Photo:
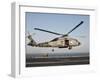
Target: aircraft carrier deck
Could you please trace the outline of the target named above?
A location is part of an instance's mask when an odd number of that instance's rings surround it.
[[[75,56],[73,57],[66,57],[56,58],[58,57],[54,58],[45,57],[35,58],[26,58],[26,67],[33,67],[46,66],[51,66],[64,65],[76,65],[85,64],[89,64],[90,63],[89,60],[89,56]]]

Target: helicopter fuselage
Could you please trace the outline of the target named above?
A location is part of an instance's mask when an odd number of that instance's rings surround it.
[[[56,38],[48,42],[39,43],[35,45],[31,45],[34,47],[52,47],[65,48],[72,49],[72,47],[79,46],[80,44],[80,43],[77,39],[69,38]]]

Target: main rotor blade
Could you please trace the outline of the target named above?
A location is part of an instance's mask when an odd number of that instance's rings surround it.
[[[63,35],[64,36],[62,37],[67,36],[73,31],[77,28],[82,24],[83,24],[83,21],[81,21],[81,22],[68,32],[67,34]]]
[[[59,33],[58,33],[46,30],[38,28],[33,28],[36,30],[42,31],[50,33],[57,35],[64,35]]]

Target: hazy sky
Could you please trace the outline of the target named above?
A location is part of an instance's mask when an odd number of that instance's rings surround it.
[[[83,15],[67,14],[59,14],[51,13],[53,14],[49,13],[36,13],[26,12],[26,35],[27,33],[27,32],[34,33],[36,34],[32,36],[34,40],[38,43],[42,42],[49,41],[56,37],[60,37],[59,36],[52,34],[40,31],[34,30],[34,28],[39,28],[51,31],[56,32],[63,34],[65,34],[70,30],[73,28],[82,21],[84,21],[84,23],[70,34],[69,37],[75,38],[79,40],[81,42],[81,46],[73,48],[73,49],[69,51],[68,49],[62,49],[58,50],[57,48],[56,52],[73,52],[71,53],[75,52],[88,53],[89,51],[89,16],[87,15]],[[49,51],[48,49],[31,48],[27,46],[27,53],[39,53],[39,50],[50,52]],[[84,36],[85,37],[80,37],[80,36]]]

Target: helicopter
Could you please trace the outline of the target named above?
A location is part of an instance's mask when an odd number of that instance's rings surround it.
[[[81,25],[85,22],[83,21],[80,22],[80,23],[73,28],[66,34],[62,34],[50,31],[43,29],[38,28],[34,28],[34,30],[42,31],[45,32],[57,35],[61,36],[59,37],[57,37],[47,42],[37,43],[36,42],[32,37],[31,33],[30,35],[29,33],[28,36],[27,36],[30,41],[27,45],[34,47],[49,47],[56,48],[54,47],[61,48],[68,48],[70,51],[73,47],[80,46],[81,45],[81,41],[80,43],[77,39],[73,38],[70,38],[69,35],[71,33]],[[51,50],[54,51],[54,49]]]

